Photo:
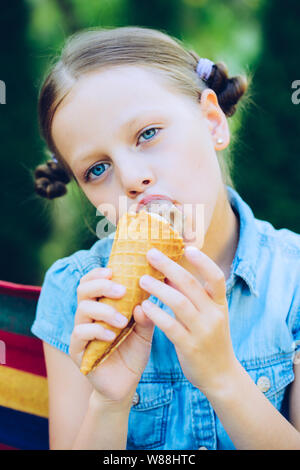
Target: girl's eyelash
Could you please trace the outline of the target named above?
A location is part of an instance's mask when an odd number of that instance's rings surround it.
[[[84,181],[86,182],[90,181],[90,175],[93,169],[98,166],[106,164],[110,164],[106,162],[100,162],[98,163],[97,163],[88,169],[84,174]],[[139,141],[140,137],[146,132],[154,129],[159,131],[162,128],[155,127],[151,127],[143,130],[138,136],[137,140]],[[156,134],[155,133],[154,138],[158,133],[157,131]],[[153,139],[151,138],[150,138],[149,141]],[[105,173],[104,171],[101,176]],[[143,142],[146,143],[147,143],[147,141]]]
[[[159,131],[162,129],[158,127],[151,127],[149,128],[144,129],[141,133],[139,133],[137,141],[138,140],[139,140],[142,135],[146,132],[154,129]],[[157,132],[154,137],[159,133]],[[151,138],[150,140],[152,140]]]
[[[90,181],[90,175],[94,168],[96,168],[98,166],[107,164],[108,165],[110,164],[107,162],[100,162],[98,163],[97,163],[88,169],[84,174],[84,181],[86,182]],[[104,173],[105,172],[101,173],[104,174]]]

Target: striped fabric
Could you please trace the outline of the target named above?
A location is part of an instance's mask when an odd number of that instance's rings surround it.
[[[48,391],[46,370],[42,345],[42,341],[32,335],[30,328],[34,320],[36,305],[41,288],[37,286],[27,286],[8,282],[0,281],[0,450],[10,450],[15,449],[30,450],[49,449],[48,424]]]

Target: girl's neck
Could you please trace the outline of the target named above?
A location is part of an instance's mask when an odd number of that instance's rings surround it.
[[[231,265],[235,255],[239,239],[239,232],[240,228],[239,223],[239,217],[233,210],[228,200],[226,187],[222,186],[219,195],[217,203],[211,223],[207,231],[202,251],[210,257],[223,271],[226,279],[229,277]]]
[[[219,194],[213,216],[210,224],[207,230],[203,246],[199,248],[217,264],[221,268],[224,274],[226,280],[229,276],[232,262],[234,258],[238,244],[239,238],[239,217],[233,210],[228,200],[226,186],[222,185]],[[181,260],[180,264],[197,278],[202,280],[192,264],[190,264],[185,257]]]

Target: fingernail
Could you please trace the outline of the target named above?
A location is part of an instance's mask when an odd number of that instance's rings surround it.
[[[125,326],[127,324],[128,320],[127,318],[119,313],[117,313],[114,318],[116,324],[120,326]]]
[[[113,293],[118,295],[126,293],[125,292],[126,288],[124,286],[118,285],[114,285],[112,288]]]
[[[148,251],[148,254],[151,259],[156,260],[160,260],[162,257],[162,255],[160,251],[154,248],[152,248],[152,249]]]
[[[153,303],[151,301],[147,300],[146,300],[142,302],[142,307],[146,310],[148,311],[153,305]]]
[[[199,251],[197,247],[193,246],[189,246],[187,247],[186,247],[184,252],[189,256],[194,257],[199,255]]]
[[[150,286],[152,281],[152,278],[151,277],[147,275],[143,275],[140,279],[140,285],[146,287]]]
[[[103,268],[103,271],[101,271],[105,274],[103,275],[108,275],[112,273],[112,272],[111,268]]]
[[[113,331],[105,329],[104,331],[104,335],[105,339],[113,339],[117,336],[116,335]]]

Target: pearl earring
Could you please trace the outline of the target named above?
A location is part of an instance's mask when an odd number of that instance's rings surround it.
[[[222,138],[218,138],[217,140],[217,144],[222,144],[223,143],[223,139]]]

